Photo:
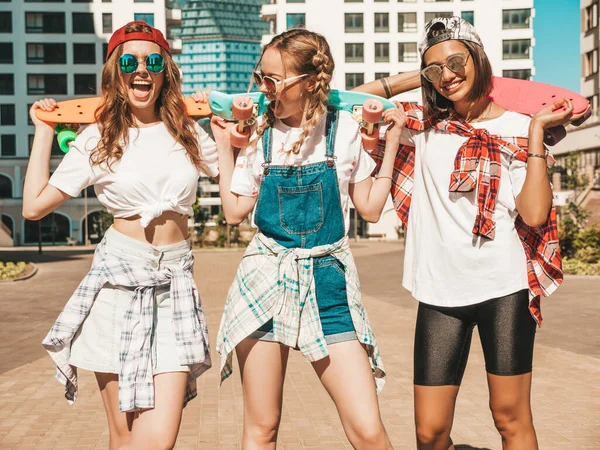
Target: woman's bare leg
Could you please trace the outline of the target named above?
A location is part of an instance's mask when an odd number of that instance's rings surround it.
[[[276,444],[282,409],[283,387],[289,352],[289,348],[278,343],[263,341],[247,338],[237,345],[236,350],[241,373],[244,402],[244,425],[242,443],[242,450],[271,450],[276,448]]]
[[[345,432],[351,444],[355,449],[364,450],[385,450],[392,449],[387,433],[381,419],[375,383],[368,357],[365,350],[358,340],[352,340],[328,345],[329,356],[313,363],[314,369],[326,389],[335,403]]]
[[[95,372],[100,391],[107,417],[109,428],[109,450],[116,450],[129,442],[131,432],[134,413],[124,413],[119,411],[118,398],[118,374]]]
[[[417,446],[419,450],[455,450],[450,438],[450,434],[452,427],[456,401],[459,390],[459,386],[447,385],[449,386],[426,386],[414,385],[414,391],[415,413],[415,421],[417,440]]]

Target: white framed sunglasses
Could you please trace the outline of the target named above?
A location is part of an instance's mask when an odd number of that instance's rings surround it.
[[[263,75],[261,71],[259,70],[253,72],[254,79],[255,83],[259,88],[264,85],[265,88],[268,93],[273,95],[277,93],[280,85],[285,86],[285,83],[293,81],[308,76],[308,74],[304,74],[291,77],[281,80],[277,80],[272,77]]]

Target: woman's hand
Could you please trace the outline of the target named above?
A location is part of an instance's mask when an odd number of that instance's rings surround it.
[[[532,118],[531,127],[536,127],[544,129],[544,130],[550,128],[560,125],[564,125],[581,117],[587,112],[587,110],[579,114],[573,114],[573,105],[570,99],[564,98],[540,110]]]
[[[37,118],[36,111],[38,109],[45,111],[53,111],[56,107],[56,101],[51,98],[47,98],[36,101],[31,107],[29,113],[32,121],[37,130],[48,130],[54,132],[57,125],[57,123],[43,121]]]
[[[211,119],[211,127],[216,144],[219,151],[231,151],[231,141],[230,137],[232,128],[238,124],[236,122],[228,121],[214,114]]]
[[[395,102],[397,108],[390,108],[384,112],[384,122],[391,125],[386,131],[386,142],[393,144],[396,149],[398,148],[403,130],[406,124],[407,118],[403,106],[399,102]]]
[[[197,91],[193,94],[191,96],[194,101],[204,103],[208,103],[209,99],[209,96],[212,91],[211,89],[206,89],[201,91]]]

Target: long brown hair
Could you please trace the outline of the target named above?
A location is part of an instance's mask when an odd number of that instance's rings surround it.
[[[313,89],[310,93],[308,104],[304,112],[304,121],[301,133],[297,141],[293,144],[292,151],[297,155],[303,143],[310,135],[321,118],[327,113],[327,103],[331,89],[330,85],[335,66],[329,45],[323,35],[303,29],[295,28],[275,36],[271,42],[265,46],[256,68],[260,65],[264,53],[269,49],[275,49],[279,51],[284,62],[284,67],[288,67],[296,73],[309,75],[309,82],[313,83]],[[275,101],[270,103],[266,111],[263,115],[263,121],[256,131],[256,137],[250,145],[255,145],[268,127],[272,127],[275,122],[274,108]]]
[[[121,43],[111,54],[103,68],[102,72],[101,83],[103,95],[102,101],[96,112],[96,116],[101,136],[100,142],[91,153],[90,158],[94,165],[104,164],[110,169],[113,163],[120,160],[123,155],[124,148],[128,143],[129,135],[128,128],[137,127],[129,104],[127,89],[122,80],[118,60],[124,50]],[[155,112],[159,119],[163,122],[174,139],[183,146],[190,160],[197,169],[205,171],[206,167],[200,156],[198,142],[194,120],[187,116],[181,88],[181,79],[180,72],[170,54],[161,48],[160,52],[165,59],[164,81],[159,95],[155,104]],[[135,32],[152,32],[149,27],[137,24],[133,24],[126,29],[126,33]]]
[[[474,65],[475,80],[472,88],[467,97],[467,101],[473,102],[485,96],[486,98],[491,92],[493,87],[492,70],[488,57],[481,46],[473,42],[462,40],[457,40],[465,46],[469,53]],[[421,81],[424,110],[424,115],[428,117],[446,112],[453,107],[453,102],[438,93],[431,82],[421,75]],[[425,59],[422,57],[421,66],[421,70],[425,68]],[[429,33],[436,32],[433,29]]]

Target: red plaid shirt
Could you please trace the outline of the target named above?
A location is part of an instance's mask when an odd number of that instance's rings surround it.
[[[472,233],[493,240],[495,236],[495,223],[493,218],[500,181],[501,169],[501,155],[503,151],[514,156],[518,160],[527,162],[528,137],[500,137],[489,134],[486,129],[475,129],[452,111],[444,118],[434,117],[424,120],[422,107],[408,103],[402,103],[408,118],[406,127],[412,130],[423,131],[432,128],[470,138],[458,150],[455,160],[455,166],[450,178],[449,192],[470,192],[477,188],[478,210]],[[540,326],[542,322],[540,303],[540,295],[549,296],[563,281],[556,217],[556,211],[553,204],[546,223],[539,227],[528,227],[519,214],[515,220],[515,225],[526,255],[530,298],[530,312]],[[415,157],[415,147],[402,144],[395,160],[391,192],[394,206],[401,221],[407,226],[412,193]],[[385,149],[385,140],[380,140],[378,148],[370,154],[377,164],[376,173],[380,169]],[[548,169],[555,163],[552,156],[547,152]]]

